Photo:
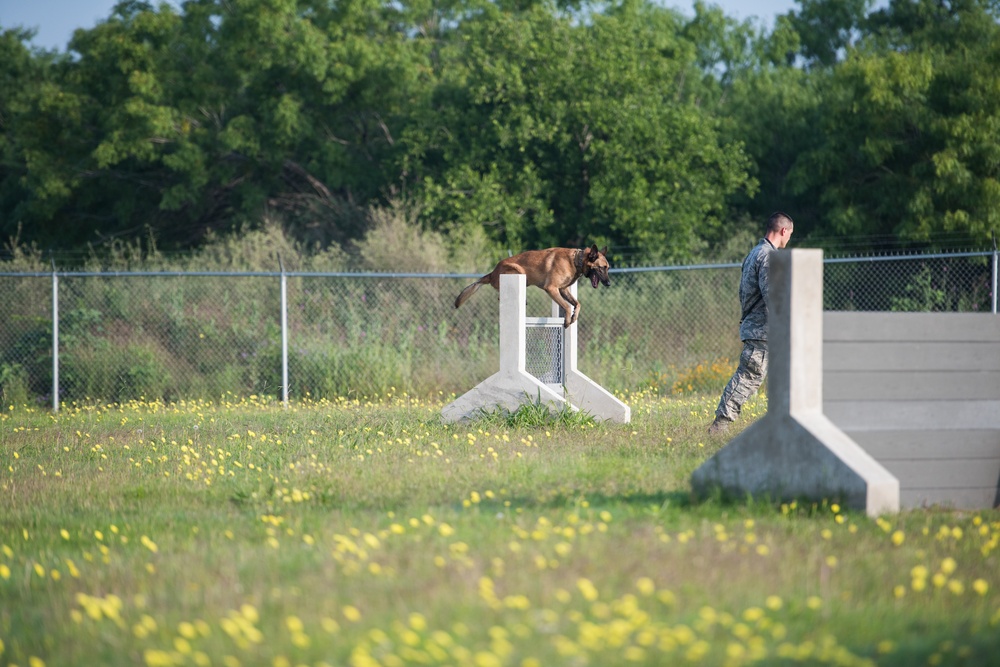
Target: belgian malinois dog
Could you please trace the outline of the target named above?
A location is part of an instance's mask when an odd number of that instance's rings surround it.
[[[577,321],[581,308],[580,304],[572,295],[569,289],[580,277],[588,277],[594,289],[601,283],[610,287],[610,279],[608,274],[609,264],[606,257],[607,247],[600,251],[594,244],[590,249],[558,248],[526,251],[500,261],[491,272],[464,288],[455,300],[455,308],[459,307],[482,285],[488,284],[499,291],[499,276],[503,274],[525,274],[527,286],[536,286],[544,290],[564,311],[564,328],[568,327]]]

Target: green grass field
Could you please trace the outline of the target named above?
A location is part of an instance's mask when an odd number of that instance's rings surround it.
[[[529,410],[461,425],[440,423],[441,400],[385,395],[370,399],[296,403],[286,410],[272,400],[66,406],[57,416],[42,409],[4,406],[0,429],[0,664],[27,667],[73,665],[459,666],[650,665],[1000,665],[1000,512],[911,511],[876,519],[827,503],[692,502],[689,474],[724,443],[704,435],[716,398],[630,395],[631,425],[598,424],[568,414],[546,419]],[[763,399],[747,407],[744,424],[764,413]]]

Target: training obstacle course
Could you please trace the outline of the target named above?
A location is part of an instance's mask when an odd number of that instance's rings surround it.
[[[565,329],[558,305],[553,304],[551,318],[528,318],[526,314],[526,279],[524,275],[512,274],[500,276],[499,313],[499,370],[441,410],[444,421],[453,422],[473,418],[496,409],[514,412],[523,405],[542,404],[554,413],[564,410],[582,411],[597,419],[625,423],[630,422],[630,408],[577,369],[577,323]],[[544,358],[532,366],[545,369],[540,378],[527,371],[528,329],[543,335],[532,339],[533,361],[538,361],[538,351]],[[571,288],[575,297],[577,288],[574,284]]]

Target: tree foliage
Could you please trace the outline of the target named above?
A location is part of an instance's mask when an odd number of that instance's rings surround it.
[[[873,17],[874,32],[831,71],[819,95],[816,117],[817,139],[805,149],[788,173],[792,192],[818,202],[827,233],[845,236],[864,235],[930,244],[939,234],[959,231],[985,244],[1000,225],[1000,72],[1000,26],[995,6],[972,1],[949,3],[928,0],[897,2]]]
[[[444,224],[487,226],[499,240],[515,248],[606,243],[645,249],[649,256],[674,259],[691,257],[703,243],[701,233],[721,227],[726,196],[753,186],[746,173],[747,161],[738,142],[723,143],[716,120],[697,105],[702,90],[693,45],[681,37],[682,21],[674,12],[630,2],[581,26],[573,16],[538,7],[515,14],[492,9],[462,24],[455,37],[467,46],[455,52],[456,63],[448,65],[432,109],[408,136],[409,159],[420,182],[420,197],[427,211]]]
[[[251,227],[278,215],[298,239],[325,247],[363,238],[372,220],[364,212],[404,202],[426,231],[511,248],[607,243],[624,255],[658,261],[686,261],[721,251],[730,237],[779,208],[793,214],[802,238],[850,237],[869,247],[882,241],[940,246],[947,234],[986,244],[1000,225],[1000,9],[996,0],[894,0],[873,10],[871,0],[803,0],[769,30],[751,21],[738,21],[699,1],[691,18],[649,0],[592,3],[543,0],[399,0],[188,0],[181,8],[124,0],[95,28],[76,32],[65,53],[37,50],[23,28],[0,28],[0,234],[45,247],[69,249],[149,236],[166,248],[192,249],[213,232]]]

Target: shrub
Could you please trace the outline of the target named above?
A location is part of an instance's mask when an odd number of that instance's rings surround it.
[[[348,396],[367,396],[388,394],[395,389],[405,389],[411,386],[412,362],[410,353],[404,348],[373,341],[369,343],[347,346],[311,347],[290,349],[288,355],[289,383],[289,394],[296,397],[329,398]],[[264,350],[261,356],[262,375],[281,378],[281,346],[273,345]]]
[[[0,399],[4,406],[28,404],[29,399],[29,383],[27,371],[21,364],[15,363],[11,364],[5,363],[0,365]]]
[[[130,345],[122,356],[117,369],[117,385],[115,396],[121,402],[145,397],[152,398],[161,398],[168,401],[180,398],[179,393],[174,386],[173,379],[164,361],[162,350],[158,350],[149,344]]]
[[[736,366],[730,359],[717,359],[711,362],[700,363],[683,371],[674,381],[671,387],[671,393],[676,395],[720,392],[734,372]]]
[[[668,393],[674,395],[720,393],[737,366],[727,358],[719,358],[709,362],[699,362],[693,366],[678,370],[672,366],[668,368],[655,371],[650,375],[648,382],[648,388],[654,392],[661,395]]]

